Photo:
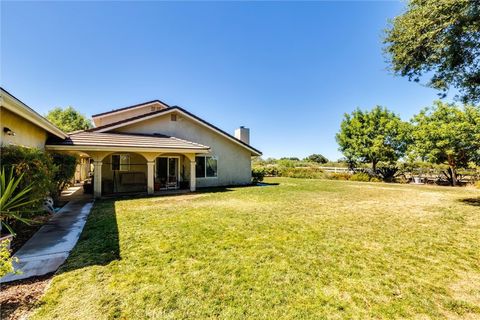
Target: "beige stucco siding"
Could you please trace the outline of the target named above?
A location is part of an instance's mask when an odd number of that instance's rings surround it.
[[[1,125],[0,140],[0,145],[17,145],[42,149],[44,149],[45,143],[48,135],[45,130],[10,111],[4,108],[0,107],[0,121]],[[11,129],[15,134],[14,136],[8,135],[3,131],[5,127]]]
[[[210,129],[182,116],[180,113],[177,113],[177,121],[171,121],[171,115],[169,114],[146,120],[120,128],[115,129],[115,132],[152,134],[157,133],[168,135],[198,143],[211,147],[210,154],[217,157],[217,177],[213,178],[197,178],[197,187],[221,186],[230,185],[242,185],[249,184],[251,180],[251,152],[245,148],[235,143]],[[188,164],[184,167],[188,168]]]

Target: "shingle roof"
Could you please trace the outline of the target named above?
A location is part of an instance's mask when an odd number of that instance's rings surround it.
[[[165,135],[159,134],[148,135],[144,134],[105,133],[82,131],[82,132],[71,134],[69,137],[62,141],[48,141],[46,145],[71,146],[94,146],[117,147],[151,148],[166,149],[181,149],[204,150],[208,150],[210,147],[182,139]]]

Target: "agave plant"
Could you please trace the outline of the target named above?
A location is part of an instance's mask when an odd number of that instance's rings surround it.
[[[17,220],[28,224],[29,220],[23,217],[20,209],[36,201],[28,198],[28,195],[32,188],[31,185],[23,188],[19,188],[19,185],[23,178],[23,174],[17,177],[14,176],[12,167],[8,175],[5,172],[5,168],[2,168],[0,175],[0,232],[3,226],[14,236],[14,232],[7,222],[11,220]]]

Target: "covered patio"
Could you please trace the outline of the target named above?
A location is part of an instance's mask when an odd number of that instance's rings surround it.
[[[48,141],[45,149],[57,152],[65,152],[77,154],[83,158],[89,158],[93,169],[92,183],[93,187],[93,194],[95,198],[107,195],[137,192],[145,192],[149,194],[170,190],[185,189],[195,192],[196,186],[196,155],[209,154],[209,147],[185,140],[159,134],[148,135],[142,134],[104,133],[83,131],[72,135],[63,141]]]

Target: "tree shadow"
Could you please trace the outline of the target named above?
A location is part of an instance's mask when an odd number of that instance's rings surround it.
[[[120,260],[120,253],[118,227],[117,222],[115,204],[115,199],[104,200],[96,201],[92,210],[88,218],[82,233],[75,247],[72,251],[65,264],[62,265],[58,271],[58,274],[90,266],[97,265],[104,266],[115,260]]]
[[[281,184],[279,183],[272,183],[262,182],[258,182],[255,186],[261,187],[268,186],[277,186]]]
[[[459,201],[465,204],[473,206],[477,206],[480,207],[480,198],[463,198],[465,199],[460,199]]]

